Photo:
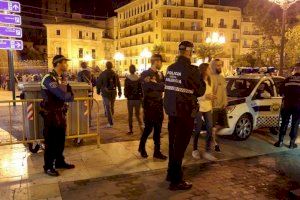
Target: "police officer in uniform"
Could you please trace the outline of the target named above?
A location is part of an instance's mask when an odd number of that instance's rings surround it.
[[[283,103],[281,113],[282,121],[280,129],[279,137],[279,141],[274,144],[274,146],[278,147],[282,147],[283,145],[284,136],[285,136],[290,120],[292,116],[292,120],[290,134],[290,143],[289,148],[293,149],[297,148],[297,144],[295,142],[297,138],[298,130],[300,122],[300,63],[296,63],[295,68],[294,75],[290,77],[287,78],[283,83],[280,88],[280,93],[283,97]]]
[[[205,94],[206,87],[205,82],[201,79],[199,71],[196,66],[191,65],[191,61],[194,44],[188,41],[182,41],[179,46],[179,55],[175,63],[168,67],[166,74],[164,104],[165,110],[169,118],[168,131],[169,129],[169,159],[167,181],[170,181],[170,190],[187,190],[191,188],[192,184],[183,180],[182,163],[183,157],[192,135],[194,124],[194,119],[199,109],[197,98]]]
[[[160,138],[162,125],[164,117],[163,104],[163,100],[162,96],[164,91],[164,78],[163,74],[159,71],[162,66],[162,56],[158,54],[154,54],[151,58],[151,68],[145,71],[141,75],[141,79],[143,94],[144,123],[145,127],[142,135],[140,140],[139,151],[143,159],[148,157],[145,147],[147,139],[151,133],[154,128],[153,138],[155,147],[154,148],[154,152],[153,157],[158,159],[165,160],[168,158],[160,152]]]
[[[74,100],[74,96],[71,87],[67,83],[63,74],[67,71],[68,65],[67,63],[68,59],[61,55],[56,55],[53,59],[53,71],[49,73],[44,76],[41,83],[42,91],[41,91],[43,100],[41,103],[41,114],[44,120],[44,128],[43,133],[45,141],[44,163],[44,169],[45,173],[51,176],[59,176],[59,173],[55,170],[59,168],[70,169],[75,167],[74,165],[66,163],[63,154],[65,142],[66,124],[66,119],[67,107],[66,102],[70,102]]]

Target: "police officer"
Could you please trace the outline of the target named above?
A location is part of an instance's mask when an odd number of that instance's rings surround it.
[[[162,95],[164,91],[164,78],[163,74],[159,71],[162,66],[162,56],[158,54],[154,54],[151,58],[151,68],[145,71],[141,75],[141,79],[143,94],[144,123],[145,127],[142,135],[140,140],[139,151],[143,159],[148,157],[145,147],[146,141],[154,128],[153,138],[155,146],[154,151],[153,157],[159,159],[165,160],[168,158],[160,152],[160,137],[163,119],[164,117],[163,104],[163,100]]]
[[[175,63],[168,67],[166,74],[165,85],[165,91],[164,104],[165,110],[169,118],[168,131],[169,129],[169,163],[168,168],[167,181],[170,181],[170,190],[187,190],[191,188],[192,184],[183,180],[182,163],[183,157],[191,137],[194,125],[194,119],[199,109],[197,101],[197,97],[202,96],[205,92],[206,87],[205,82],[201,79],[200,74],[196,66],[191,65],[191,61],[194,44],[188,41],[182,41],[179,46],[179,55]]]
[[[51,176],[59,176],[59,173],[55,170],[59,168],[70,169],[75,167],[74,165],[66,163],[63,154],[65,142],[66,122],[67,104],[66,106],[65,102],[70,102],[74,100],[74,96],[71,88],[69,84],[67,84],[65,79],[63,75],[67,70],[68,66],[67,61],[70,61],[62,55],[56,55],[53,59],[53,71],[49,73],[44,76],[41,83],[42,91],[42,96],[43,100],[41,103],[41,114],[44,120],[44,128],[43,133],[45,141],[45,145],[44,160],[45,163],[44,168],[45,173]]]
[[[295,142],[297,138],[297,134],[300,122],[300,63],[296,63],[295,68],[294,75],[287,78],[283,83],[280,88],[280,93],[283,97],[283,103],[281,113],[282,122],[281,124],[279,136],[279,141],[274,144],[274,146],[278,147],[282,147],[283,145],[284,136],[285,136],[290,120],[292,116],[292,120],[290,134],[290,143],[289,148],[293,149],[297,148],[297,144]]]

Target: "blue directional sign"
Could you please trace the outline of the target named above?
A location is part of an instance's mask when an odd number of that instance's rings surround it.
[[[17,27],[8,27],[0,26],[0,36],[7,37],[22,38],[22,29]]]
[[[23,50],[23,41],[19,40],[14,40],[4,39],[0,39],[0,49],[13,50]]]
[[[14,25],[21,25],[21,17],[20,15],[6,14],[0,14],[0,23]]]
[[[6,1],[0,0],[0,11],[6,11],[20,13],[21,11],[21,6],[19,2],[13,1]]]

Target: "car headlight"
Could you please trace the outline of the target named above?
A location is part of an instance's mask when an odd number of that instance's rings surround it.
[[[226,110],[228,114],[232,112],[235,108],[237,106],[228,106],[227,105]]]

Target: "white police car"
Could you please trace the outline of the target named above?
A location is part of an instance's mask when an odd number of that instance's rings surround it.
[[[280,111],[282,99],[278,93],[278,87],[284,79],[283,77],[267,76],[259,74],[246,74],[226,78],[227,84],[227,89],[228,101],[227,112],[229,127],[222,130],[219,134],[222,135],[234,135],[235,138],[239,140],[246,140],[251,134],[253,130],[261,128],[269,128],[273,133],[278,128]]]

